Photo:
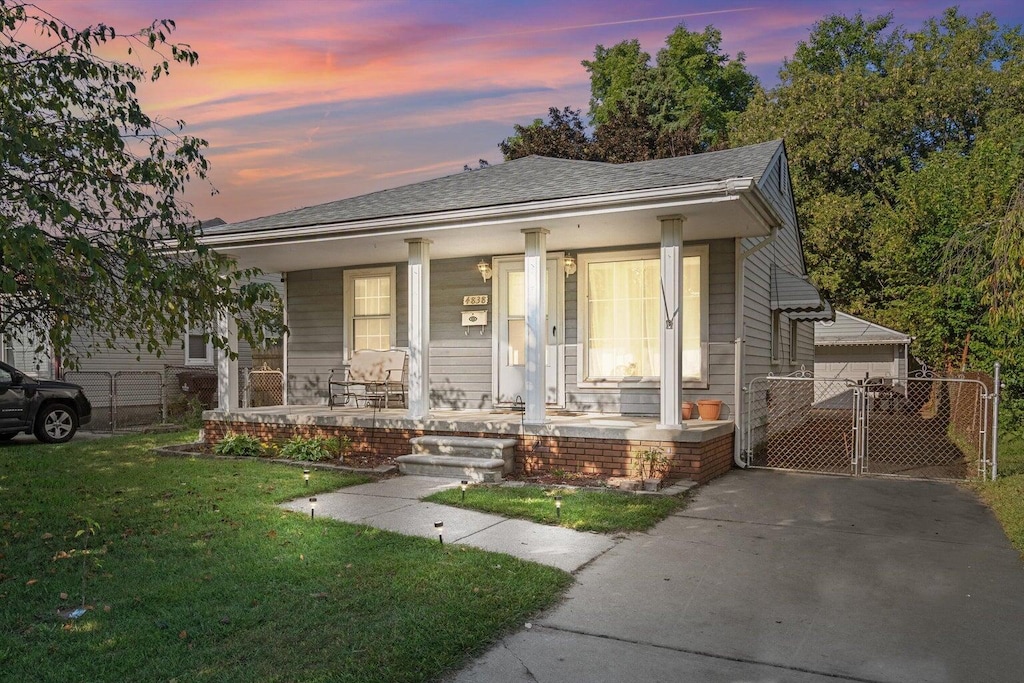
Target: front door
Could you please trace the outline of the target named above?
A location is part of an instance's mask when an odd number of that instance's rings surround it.
[[[500,257],[495,259],[495,355],[494,362],[496,369],[495,403],[510,403],[525,400],[525,358],[526,348],[525,271],[523,257]],[[546,377],[548,405],[557,406],[562,404],[564,316],[562,303],[564,284],[559,276],[559,257],[547,258],[546,278],[547,308],[546,316],[547,356]]]

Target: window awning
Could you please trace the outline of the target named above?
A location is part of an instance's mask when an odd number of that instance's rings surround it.
[[[794,274],[774,264],[771,270],[771,305],[772,309],[790,314],[790,319],[801,320],[834,320],[834,312],[831,306],[811,283],[803,277]]]

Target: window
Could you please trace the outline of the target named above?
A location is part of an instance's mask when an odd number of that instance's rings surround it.
[[[396,337],[395,286],[395,268],[386,268],[346,271],[344,277],[345,301],[345,340],[348,357],[354,351],[366,349],[387,350],[394,346]]]
[[[585,289],[580,299],[581,339],[584,358],[581,367],[581,382],[656,381],[660,379],[660,345],[664,311],[661,292],[660,261],[657,251],[646,251],[580,255],[581,288]],[[681,304],[683,348],[682,373],[685,382],[706,382],[704,348],[707,326],[707,247],[684,249],[682,268],[683,280]]]
[[[777,362],[781,360],[781,312],[778,310],[773,310],[771,320],[771,355],[772,361]]]
[[[792,364],[798,361],[798,334],[799,332],[798,321],[794,320],[791,320],[789,330],[789,359]]]
[[[185,340],[185,365],[213,365],[215,361],[213,345],[209,340],[207,329],[200,327],[195,328],[189,328]]]

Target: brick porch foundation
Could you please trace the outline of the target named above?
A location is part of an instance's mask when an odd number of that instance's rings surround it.
[[[623,434],[623,430],[591,428],[560,429],[554,434],[510,433],[506,431],[473,429],[470,422],[465,429],[443,429],[393,424],[374,426],[355,424],[319,423],[315,421],[292,421],[259,417],[230,415],[204,419],[204,438],[207,443],[217,443],[229,432],[251,435],[265,442],[281,443],[294,436],[349,437],[354,451],[373,450],[392,457],[411,453],[409,439],[426,435],[517,439],[514,468],[518,474],[532,475],[557,469],[587,475],[610,476],[630,476],[633,457],[642,450],[658,448],[672,461],[668,479],[686,479],[703,483],[723,474],[731,468],[733,460],[733,431],[730,423],[722,424],[727,429],[716,429],[699,434],[697,439],[683,431],[686,440],[658,438],[638,438]],[[647,430],[657,437],[660,430]]]

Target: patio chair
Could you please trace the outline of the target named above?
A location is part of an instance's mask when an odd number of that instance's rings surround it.
[[[339,369],[332,369],[328,382],[329,388],[329,406],[332,410],[336,405],[346,405],[351,401],[358,407],[372,406],[388,408],[395,400],[406,406],[406,380],[408,361],[407,353],[399,348],[389,350],[361,350],[355,352],[349,362]]]

